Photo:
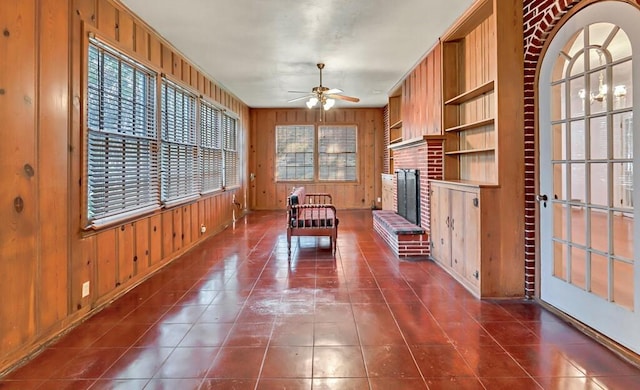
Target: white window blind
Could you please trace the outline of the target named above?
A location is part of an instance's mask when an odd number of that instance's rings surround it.
[[[96,39],[90,38],[88,49],[87,82],[87,127],[88,131],[87,160],[87,215],[89,224],[96,227],[159,207],[158,154],[156,123],[156,75],[142,65],[110,48]]]
[[[314,178],[314,149],[315,129],[313,125],[291,125],[287,126],[276,126],[276,181],[312,181]]]
[[[201,100],[200,121],[200,148],[202,167],[201,171],[202,183],[202,192],[206,192],[221,189],[222,185],[222,173],[223,153],[222,155],[221,111],[210,104]]]
[[[319,172],[319,180],[340,181],[355,181],[357,178],[357,130],[356,126],[323,126],[318,126],[318,150]]]
[[[230,187],[237,186],[239,183],[238,177],[237,144],[237,140],[236,119],[226,114],[223,114],[222,119],[223,138],[224,160],[224,187]]]
[[[196,118],[196,110],[197,98],[192,94],[166,79],[162,79],[161,96],[161,187],[162,201],[166,204],[173,204],[199,195],[200,188],[198,162],[198,148],[196,134],[197,123]]]

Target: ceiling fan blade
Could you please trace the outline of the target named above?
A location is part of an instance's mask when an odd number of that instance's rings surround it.
[[[290,90],[286,92],[291,93],[302,93],[309,94],[309,91],[300,91],[294,90]]]
[[[343,100],[356,103],[360,101],[360,99],[355,97],[347,96],[343,95],[331,94],[332,95],[327,95],[327,97],[335,99]]]
[[[343,91],[341,89],[333,88],[334,89],[329,89],[323,93],[328,95],[342,93]]]
[[[310,98],[311,97],[316,95],[313,94],[309,94],[299,97],[288,100],[287,102],[291,103],[292,102],[298,101]]]

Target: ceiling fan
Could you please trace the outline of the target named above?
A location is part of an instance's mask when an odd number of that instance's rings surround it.
[[[306,95],[289,100],[288,102],[293,102],[305,99],[309,99],[306,103],[307,107],[311,109],[320,103],[320,109],[329,110],[335,103],[335,99],[357,103],[360,99],[359,98],[343,95],[341,89],[333,88],[329,88],[322,85],[322,71],[325,66],[325,63],[318,63],[317,66],[319,70],[319,77],[320,81],[318,86],[312,88],[311,93],[299,91],[288,91],[294,93],[307,93]]]

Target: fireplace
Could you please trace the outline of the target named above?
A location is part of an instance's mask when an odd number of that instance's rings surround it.
[[[397,213],[404,218],[414,224],[420,226],[420,199],[419,176],[419,170],[413,169],[396,169],[397,181]]]

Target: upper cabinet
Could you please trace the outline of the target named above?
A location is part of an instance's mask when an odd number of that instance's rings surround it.
[[[442,121],[447,141],[445,145],[445,179],[468,181],[490,184],[501,184],[513,178],[509,168],[515,158],[523,158],[522,118],[523,84],[522,1],[481,0],[475,3],[442,38],[442,91],[444,104]]]

